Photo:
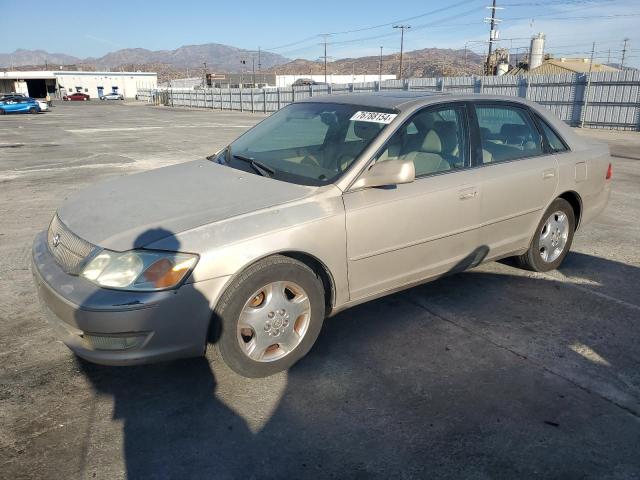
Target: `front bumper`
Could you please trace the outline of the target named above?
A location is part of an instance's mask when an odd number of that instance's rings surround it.
[[[32,272],[43,309],[61,340],[77,355],[95,363],[111,365],[127,365],[152,362],[176,358],[202,355],[206,347],[208,330],[212,316],[212,308],[227,282],[228,276],[195,283],[186,283],[178,289],[159,292],[130,292],[100,288],[83,278],[67,274],[58,265],[49,251],[46,241],[46,232],[42,232],[35,239],[32,251]],[[103,348],[108,342],[110,350]]]

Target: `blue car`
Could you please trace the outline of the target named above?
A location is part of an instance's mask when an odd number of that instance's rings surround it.
[[[10,96],[8,97],[4,97],[0,99],[0,115],[7,113],[33,113],[31,114],[39,113],[41,109],[38,103],[33,97]]]

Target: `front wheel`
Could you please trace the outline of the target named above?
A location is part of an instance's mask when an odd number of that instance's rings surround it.
[[[253,378],[268,376],[289,368],[308,353],[320,333],[325,313],[323,284],[317,274],[306,265],[291,258],[277,255],[262,260],[250,267],[233,281],[221,299],[215,312],[214,321],[220,321],[220,326],[212,325],[213,329],[221,329],[217,345],[220,354],[230,368],[241,375]]]
[[[29,110],[30,115],[31,114],[35,114],[38,113],[37,109],[35,107],[31,107]]]
[[[544,272],[557,269],[562,262],[570,249],[576,225],[575,214],[571,205],[565,200],[561,198],[556,198],[549,207],[543,216],[530,245],[529,250],[518,258],[520,265],[527,269],[539,272]]]

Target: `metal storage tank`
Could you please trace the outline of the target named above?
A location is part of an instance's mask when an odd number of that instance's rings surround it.
[[[543,33],[538,33],[536,36],[532,37],[530,46],[529,65],[529,71],[543,64],[544,56],[544,49],[545,37]]]
[[[500,76],[506,74],[509,69],[509,64],[507,63],[501,62],[503,63],[499,63],[497,67],[497,75]]]

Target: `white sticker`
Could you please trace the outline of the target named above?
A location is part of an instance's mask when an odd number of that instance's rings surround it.
[[[389,124],[398,114],[379,112],[357,111],[349,120],[356,121],[372,122],[376,123]]]

